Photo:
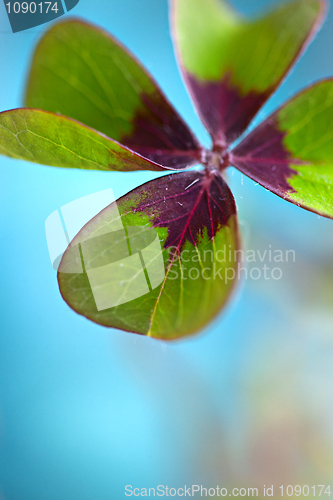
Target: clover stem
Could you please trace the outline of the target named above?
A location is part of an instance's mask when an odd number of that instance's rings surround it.
[[[202,150],[201,162],[205,167],[206,170],[211,170],[217,169],[221,171],[230,165],[229,153],[227,152],[225,147],[219,147],[215,146],[212,150]]]

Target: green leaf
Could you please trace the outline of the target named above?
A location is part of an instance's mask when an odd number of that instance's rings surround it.
[[[37,108],[59,113],[82,122],[154,161],[173,168],[181,168],[198,162],[200,146],[186,125],[165,97],[153,79],[131,54],[110,35],[87,23],[76,20],[69,20],[53,26],[44,36],[39,43],[34,54],[27,87],[25,102],[28,107]]]
[[[225,0],[173,0],[175,36],[182,66],[186,80],[202,119],[217,144],[225,145],[236,139],[246,128],[263,103],[277,87],[317,29],[322,21],[326,4],[325,0],[298,0],[281,6],[259,19],[252,21],[245,20],[231,9]]]
[[[173,339],[193,333],[203,327],[223,306],[237,277],[237,255],[238,241],[235,203],[232,194],[218,172],[207,175],[201,172],[189,171],[175,175],[161,177],[134,190],[106,208],[86,225],[71,242],[62,259],[58,272],[59,287],[65,301],[78,313],[99,324],[162,339]]]
[[[239,144],[232,153],[230,160],[234,166],[269,190],[289,201],[326,217],[333,218],[333,78],[318,83],[302,92],[279,109]]]
[[[162,171],[164,168],[142,157],[103,135],[75,121],[65,117],[44,111],[25,108],[0,112],[0,154],[14,158],[52,166],[87,169],[131,171],[136,170],[147,170]]]

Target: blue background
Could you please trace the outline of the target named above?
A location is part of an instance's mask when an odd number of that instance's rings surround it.
[[[0,211],[1,223],[0,408],[0,500],[104,500],[124,498],[124,485],[143,487],[191,485],[239,487],[292,484],[333,484],[333,227],[333,223],[283,201],[230,169],[230,183],[236,199],[247,248],[263,251],[269,248],[296,250],[296,262],[284,264],[282,280],[247,280],[237,291],[224,312],[204,331],[190,339],[167,343],[97,326],[74,313],[61,299],[46,247],[44,224],[49,214],[61,206],[82,196],[111,187],[117,197],[155,176],[152,172],[127,174],[68,170],[41,166],[1,157]],[[136,54],[157,80],[171,101],[205,145],[210,141],[196,115],[178,72],[169,32],[166,0],[81,0],[72,13],[102,26],[114,34]],[[20,106],[30,58],[44,27],[12,35],[4,9],[0,4],[0,111]],[[331,12],[321,31],[291,74],[261,113],[260,120],[299,89],[317,79],[333,74],[333,16]],[[251,15],[278,1],[238,0],[234,5]]]

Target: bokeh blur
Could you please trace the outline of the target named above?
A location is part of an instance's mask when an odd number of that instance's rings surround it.
[[[197,485],[232,488],[257,487],[261,498],[265,487],[274,486],[274,499],[281,496],[280,485],[309,485],[309,498],[313,498],[313,485],[333,485],[333,222],[289,204],[229,168],[228,177],[238,206],[245,248],[255,251],[255,261],[248,263],[249,268],[280,267],[281,271],[268,279],[257,271],[239,287],[226,309],[200,334],[171,344],[98,326],[75,314],[62,300],[47,249],[44,225],[46,218],[60,206],[83,196],[112,187],[116,197],[155,177],[156,173],[114,173],[58,169],[0,157],[1,276],[0,287],[0,500],[117,500],[125,497],[125,486],[144,487]],[[126,44],[151,72],[173,104],[206,146],[210,141],[196,115],[177,68],[169,32],[167,0],[81,0],[72,13],[104,27]],[[12,34],[4,9],[0,5],[0,110],[20,107],[31,54],[46,26]],[[324,26],[291,74],[261,112],[257,122],[301,88],[315,80],[333,74],[333,12],[329,14]],[[280,1],[262,0],[235,0],[235,6],[251,16]],[[269,251],[281,250],[284,262],[269,263]],[[287,250],[294,252],[294,258],[285,259]]]

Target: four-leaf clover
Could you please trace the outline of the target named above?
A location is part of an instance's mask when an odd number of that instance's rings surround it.
[[[148,73],[127,50],[105,32],[80,20],[69,20],[53,26],[39,42],[33,59],[25,97],[26,107],[0,113],[0,154],[52,166],[121,171],[150,170],[170,173],[137,188],[106,208],[86,225],[73,240],[64,255],[58,271],[59,287],[64,300],[78,313],[99,324],[163,339],[172,339],[192,333],[203,327],[223,306],[237,277],[239,242],[235,201],[223,177],[224,170],[231,165],[282,198],[323,216],[333,218],[333,79],[321,81],[294,97],[234,146],[235,141],[243,134],[258,111],[279,85],[322,23],[326,6],[325,0],[298,0],[281,6],[263,17],[250,22],[234,12],[224,0],[172,0],[171,15],[176,49],[184,78],[200,117],[213,140],[210,151],[202,147]],[[115,243],[105,236],[120,216],[123,228],[154,228],[158,235],[166,274],[157,287],[149,282],[149,293],[107,309],[97,309],[88,275],[90,269],[101,268],[106,277],[99,294],[110,293],[106,270]],[[148,280],[156,262],[153,255],[142,271]],[[88,260],[83,256],[81,244],[90,239]],[[199,163],[202,169],[188,169]]]

